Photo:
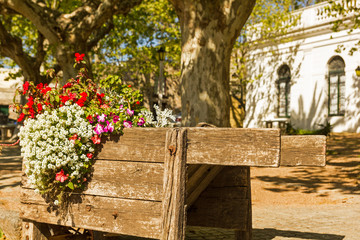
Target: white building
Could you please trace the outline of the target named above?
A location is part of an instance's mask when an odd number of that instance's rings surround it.
[[[350,56],[347,51],[360,40],[360,31],[356,30],[349,34],[347,29],[336,32],[331,31],[331,18],[321,14],[326,3],[321,3],[294,12],[295,15],[301,15],[297,26],[291,32],[291,41],[277,45],[268,44],[251,53],[255,60],[250,73],[258,76],[261,72],[261,78],[247,85],[246,106],[246,116],[243,127],[265,127],[264,121],[279,118],[286,118],[295,128],[308,129],[314,129],[319,128],[318,124],[323,124],[327,121],[333,125],[333,132],[360,132],[360,77],[356,76],[355,70],[360,64],[360,55],[359,50]],[[339,54],[335,52],[340,44],[347,48]],[[273,54],[275,49],[278,54]]]

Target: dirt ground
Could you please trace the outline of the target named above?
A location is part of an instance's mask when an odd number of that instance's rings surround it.
[[[343,133],[341,134],[333,134],[328,138],[327,151],[327,165],[323,167],[291,167],[269,168],[251,168],[253,212],[253,240],[313,239],[320,240],[326,239],[335,240],[360,240],[360,134]],[[13,211],[18,212],[19,208],[21,165],[20,149],[16,147],[4,147],[0,158],[0,208],[3,212],[0,221],[9,218]],[[214,236],[210,238],[191,238],[194,239],[231,239],[230,235],[222,237]]]
[[[333,133],[327,140],[327,162],[325,167],[281,167],[276,169],[264,168],[252,168],[251,174],[252,180],[253,224],[254,240],[283,239],[301,239],[360,240],[360,134],[346,133],[337,134]]]

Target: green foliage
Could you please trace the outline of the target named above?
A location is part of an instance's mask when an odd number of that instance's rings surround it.
[[[105,71],[108,73],[120,76],[123,81],[128,77],[132,79],[139,79],[142,75],[151,74],[158,69],[159,61],[157,58],[157,51],[159,46],[164,46],[166,51],[166,61],[172,68],[179,69],[181,48],[180,41],[180,28],[176,14],[171,4],[166,0],[144,0],[141,4],[133,9],[125,16],[119,15],[113,18],[114,28],[107,37],[100,42],[98,50],[94,51],[94,61],[98,63],[94,71],[97,76],[101,77]],[[139,83],[135,80],[134,85]]]
[[[352,0],[346,0],[336,1],[330,0],[328,6],[325,6],[324,11],[320,14],[333,18],[332,24],[332,29],[335,33],[343,29],[348,29],[348,33],[350,34],[356,29],[360,29],[360,7],[356,5],[356,1]],[[359,51],[360,41],[358,41],[355,45],[348,50],[349,55],[353,55],[355,51]],[[339,53],[347,49],[343,45],[338,45],[336,52]]]
[[[320,124],[318,125],[322,128],[316,130],[298,129],[294,128],[292,124],[290,123],[288,123],[286,127],[286,131],[285,131],[287,135],[322,135],[329,136],[333,127],[327,120],[325,123],[326,124]]]

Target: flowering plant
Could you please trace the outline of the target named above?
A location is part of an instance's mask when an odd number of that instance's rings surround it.
[[[24,121],[24,125],[21,129],[19,135],[22,155],[24,159],[25,171],[29,180],[38,193],[51,195],[50,199],[58,198],[53,202],[57,204],[62,201],[63,192],[84,188],[86,182],[96,154],[96,146],[101,143],[101,137],[112,133],[121,134],[123,129],[148,125],[161,126],[167,126],[166,119],[162,119],[163,123],[159,124],[151,118],[151,114],[142,107],[142,95],[137,91],[132,90],[130,85],[108,84],[120,82],[117,76],[111,76],[102,81],[99,88],[88,76],[83,59],[84,55],[77,53],[75,67],[80,67],[78,75],[62,86],[56,84],[54,88],[42,83],[35,86],[32,82],[25,82],[22,89],[17,89],[18,93],[28,96],[28,101],[25,105],[15,104],[14,107],[20,114],[18,121]],[[53,71],[47,71],[49,76],[53,77]],[[169,117],[169,111],[163,114]]]

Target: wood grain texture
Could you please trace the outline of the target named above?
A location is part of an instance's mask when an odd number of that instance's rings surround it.
[[[143,162],[164,162],[164,150],[166,134],[167,129],[163,128],[133,128],[124,130],[124,135],[120,136],[119,141],[107,141],[100,150],[99,154],[97,155],[97,159],[118,160],[145,161]]]
[[[186,137],[187,129],[171,129],[167,131],[166,142],[166,148],[169,152],[165,155],[164,172],[164,186],[163,191],[164,195],[162,205],[162,233],[161,240],[181,240],[185,239],[186,214],[185,205],[185,198],[186,190],[185,192],[186,174]]]
[[[278,167],[279,165],[280,153],[280,131],[277,129],[264,129],[220,128],[188,128],[188,138],[187,161],[188,164],[205,164],[218,165],[241,166],[257,166]]]
[[[309,135],[307,136],[304,135],[300,136],[281,136],[281,157],[280,166],[326,166],[326,136],[319,136]]]
[[[42,228],[47,224],[39,223],[27,220],[23,220],[22,223],[22,239],[27,240],[48,240],[48,237],[46,236],[42,233]]]
[[[164,163],[154,163],[138,162],[120,161],[96,160],[95,164],[93,165],[94,171],[85,191],[82,193],[90,195],[101,196],[115,197],[129,199],[138,199],[145,200],[162,201],[163,181],[163,175],[164,171],[163,167]],[[27,181],[27,176],[22,176],[22,186],[25,188],[33,188]]]
[[[240,234],[245,236],[247,235],[251,236],[251,200],[250,177],[250,167],[225,167],[202,193],[192,206],[188,210],[188,217],[187,221],[188,225],[193,226],[213,227],[218,228],[236,229],[238,231],[245,232]]]
[[[135,199],[150,200],[161,201],[162,199],[164,164],[160,163],[131,162],[125,161],[115,161],[97,160],[94,165],[94,170],[93,175],[84,194],[87,194],[99,196],[106,196],[122,198]]]
[[[66,226],[75,226],[81,228],[96,230],[106,232],[152,238],[160,238],[161,216],[161,202],[137,200],[133,200],[105,197],[86,195],[81,195],[73,194],[71,198],[72,203],[66,214],[66,218],[62,218],[54,211],[48,211],[48,205],[40,195],[35,193],[32,189],[27,189],[23,188],[21,196],[22,205],[20,215],[22,218],[44,223],[55,224]]]

